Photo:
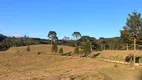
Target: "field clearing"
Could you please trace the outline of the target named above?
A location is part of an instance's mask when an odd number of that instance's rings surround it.
[[[0,61],[0,80],[128,80],[139,80],[140,76],[140,68],[137,68],[133,70],[128,66],[124,65],[119,65],[118,63],[118,68],[115,68],[114,65],[116,64],[112,63],[109,63],[88,58],[72,57],[64,57],[52,55],[32,55],[28,54],[20,56],[20,55],[5,54],[1,54],[0,56],[1,60]]]
[[[50,49],[51,51],[51,45],[32,45],[34,46],[30,46],[31,50],[32,51],[28,52],[26,50],[27,47],[26,46],[22,47],[15,47],[11,48],[7,51],[3,52],[0,52],[0,80],[142,80],[142,69],[141,67],[137,67],[134,69],[133,70],[130,66],[126,65],[119,64],[106,62],[93,58],[82,58],[78,56],[62,57],[64,56],[56,55],[52,55]],[[65,51],[63,52],[72,52],[74,48],[73,47],[63,46],[58,46],[63,48]],[[110,53],[112,54],[106,53],[101,53],[101,55],[114,55],[114,52]],[[34,53],[37,53],[39,50],[42,54],[39,55]]]

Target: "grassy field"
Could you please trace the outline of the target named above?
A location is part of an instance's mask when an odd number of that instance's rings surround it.
[[[38,54],[36,53],[41,52],[43,54],[51,54],[51,45],[33,45],[31,46],[30,47],[30,52],[28,53],[33,54]],[[22,46],[24,47],[13,47],[6,51],[6,53],[15,54],[19,53],[22,54],[26,54],[27,53],[26,48],[27,50],[27,46]],[[64,53],[69,52],[73,52],[74,51],[74,47],[64,46],[58,46],[58,50],[59,49],[62,47],[64,51]]]
[[[0,80],[142,80],[141,68],[139,67],[137,67],[134,69],[127,65],[123,65],[119,64],[111,63],[100,61],[96,59],[86,58],[82,58],[75,56],[68,57],[64,57],[57,55],[51,55],[50,51],[51,47],[50,45],[33,45],[35,46],[31,46],[31,50],[28,54],[25,50],[27,48],[25,47],[12,48],[5,52],[0,52]],[[73,50],[73,47],[64,46],[60,46],[64,48],[65,52],[69,52]],[[38,55],[33,53],[36,53],[37,51],[41,51],[43,54]]]
[[[104,50],[100,52],[98,52],[102,54],[98,56],[104,58],[109,59],[118,60],[125,61],[126,56],[128,56],[130,54],[135,54],[137,56],[142,56],[142,51],[140,50],[132,51],[134,50]]]

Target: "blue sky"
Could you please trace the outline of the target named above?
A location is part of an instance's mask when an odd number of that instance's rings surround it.
[[[47,35],[49,31],[53,30],[57,32],[59,38],[64,38],[62,37],[67,36],[71,37],[71,36],[74,31],[78,31],[83,35],[87,35],[98,38],[101,37],[111,37],[120,36],[120,32],[119,31],[124,28],[123,27],[125,24],[127,16],[128,18],[128,13],[130,13],[135,10],[140,13],[142,13],[142,0],[0,0],[0,32],[9,36],[20,36],[27,35],[31,37],[47,38]]]

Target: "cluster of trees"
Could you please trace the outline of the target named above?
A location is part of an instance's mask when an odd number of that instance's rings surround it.
[[[16,38],[18,37],[9,37],[2,34],[0,34],[0,51],[3,51],[9,49],[11,47],[25,46],[29,45],[42,44],[46,44],[50,41],[43,39],[35,38],[31,38],[27,36],[21,37]]]

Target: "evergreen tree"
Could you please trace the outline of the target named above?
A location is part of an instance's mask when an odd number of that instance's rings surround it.
[[[120,31],[121,33],[121,37],[124,42],[130,44],[132,44],[133,40],[133,37],[136,37],[138,42],[142,39],[142,21],[141,14],[136,12],[135,10],[134,12],[131,13],[133,14],[128,14],[129,18],[127,18],[126,25],[122,28],[124,29]]]
[[[75,55],[76,54],[79,54],[79,47],[77,45],[74,50]]]
[[[59,50],[59,54],[63,54],[63,49],[62,46]]]

